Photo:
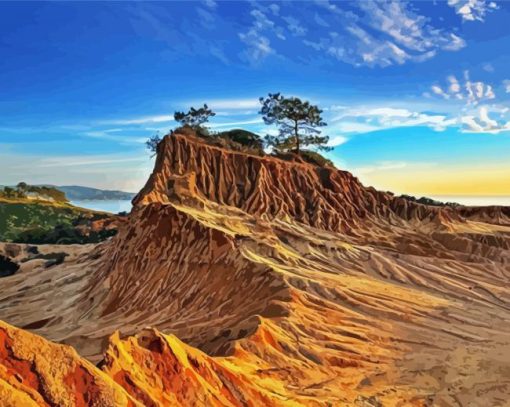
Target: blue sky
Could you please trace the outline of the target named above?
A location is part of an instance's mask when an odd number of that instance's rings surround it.
[[[510,195],[510,51],[510,3],[475,0],[455,0],[431,2],[268,2],[207,2],[72,3],[0,3],[0,185],[24,181],[34,183],[75,184],[138,191],[154,165],[142,143],[151,135],[174,128],[173,112],[206,102],[218,113],[210,125],[213,129],[245,128],[264,134],[275,130],[266,128],[258,114],[258,97],[276,91],[307,98],[324,109],[327,133],[336,149],[328,154],[340,168],[350,170],[366,184],[402,193]]]

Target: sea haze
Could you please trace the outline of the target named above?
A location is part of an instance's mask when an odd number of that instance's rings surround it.
[[[76,206],[89,209],[113,213],[126,212],[130,212],[132,207],[131,200],[72,200],[71,203]]]
[[[443,202],[454,202],[468,206],[510,206],[510,195],[506,196],[478,196],[456,195],[435,195],[430,198]]]

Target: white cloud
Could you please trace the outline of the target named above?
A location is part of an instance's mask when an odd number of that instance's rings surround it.
[[[274,15],[278,15],[280,10],[280,6],[277,4],[272,4],[268,6],[270,7],[269,8],[273,14]]]
[[[117,143],[122,144],[142,144],[147,141],[147,137],[143,138],[139,137],[133,137],[120,135],[110,134],[113,133],[117,133],[122,131],[122,129],[110,129],[106,130],[100,130],[85,132],[80,134],[86,137],[94,138],[99,139],[117,142]]]
[[[339,146],[345,143],[349,140],[347,137],[340,135],[336,136],[330,137],[328,144],[328,146],[333,147]]]
[[[407,167],[410,163],[399,161],[383,161],[381,162],[377,162],[372,165],[354,168],[352,168],[352,172],[356,175],[363,175],[381,171],[393,170]]]
[[[450,51],[457,51],[465,47],[466,46],[466,42],[460,37],[453,33],[450,33],[448,36],[449,41],[445,43],[442,47],[442,49]]]
[[[92,166],[100,164],[112,164],[141,162],[147,159],[143,156],[134,156],[106,155],[96,155],[94,156],[74,156],[54,157],[44,158],[40,159],[37,165],[39,168],[56,167],[63,167]]]
[[[450,82],[449,88],[449,92],[453,95],[455,95],[460,94],[461,88],[460,84],[456,77],[452,75],[451,74],[448,78],[449,84]]]
[[[450,99],[450,95],[445,92],[440,86],[436,85],[432,85],[431,88],[431,89],[433,93],[446,99]]]
[[[335,127],[345,132],[362,133],[391,128],[421,126],[426,126],[438,131],[443,131],[444,129],[457,123],[456,119],[445,116],[447,115],[416,112],[403,108],[382,107],[370,108],[359,107],[361,108],[348,108],[332,119]]]
[[[233,127],[237,126],[241,126],[255,124],[260,124],[264,123],[262,119],[260,118],[256,118],[256,119],[241,121],[232,122],[220,123],[207,123],[207,127],[212,128]]]
[[[404,118],[410,117],[414,114],[407,109],[386,107],[381,108],[376,108],[368,109],[365,113],[369,115],[385,117],[406,117]],[[364,114],[359,111],[355,114]]]
[[[510,93],[510,80],[508,79],[507,79],[503,81],[503,85],[506,93]]]
[[[205,5],[210,8],[213,9],[214,9],[218,6],[217,5],[216,1],[212,0],[205,0]]]
[[[497,134],[510,131],[510,109],[504,106],[490,105],[482,105],[476,108],[469,104],[459,115],[435,114],[413,111],[404,108],[382,107],[368,107],[346,108],[338,115],[330,119],[332,129],[348,134],[358,134],[393,128],[406,127],[426,126],[436,131],[443,131],[449,127],[459,127],[463,133],[482,133]]]
[[[196,9],[197,15],[198,13],[199,20],[202,25],[207,28],[212,28],[214,27],[214,23],[216,19],[214,14],[209,10],[207,10],[201,7],[197,7]]]
[[[68,185],[75,184],[78,179],[81,185],[90,185],[98,188],[117,189],[132,191],[137,191],[143,186],[153,167],[153,163],[148,154],[142,153],[135,155],[120,154],[102,155],[87,155],[57,156],[37,155],[13,153],[5,154],[0,153],[0,173],[4,174],[3,182],[7,184],[15,184],[21,180],[33,184],[45,184]]]
[[[148,116],[136,118],[118,119],[99,121],[98,124],[117,125],[131,125],[153,123],[171,122],[175,120],[172,115],[158,115],[154,116]]]
[[[452,99],[463,100],[468,104],[476,105],[484,101],[495,99],[496,97],[493,86],[480,81],[471,81],[470,76],[468,71],[464,71],[464,80],[461,84],[453,74],[447,78],[448,86],[442,87],[436,84],[431,86],[431,89],[433,93],[445,99]]]
[[[217,46],[212,46],[211,45],[210,50],[211,55],[215,57],[226,65],[230,65],[230,61],[223,49]]]
[[[229,109],[233,110],[242,109],[256,109],[260,108],[260,103],[257,97],[252,99],[213,99],[208,102],[208,106],[212,109]],[[187,104],[194,105],[198,103],[193,102]]]
[[[315,23],[319,25],[320,26],[327,28],[330,26],[327,21],[324,20],[319,14],[315,13],[314,18]]]
[[[249,62],[255,64],[259,62],[271,54],[275,52],[271,46],[270,42],[268,38],[262,35],[255,29],[250,29],[247,33],[243,33],[239,34],[239,37],[248,47],[242,54]]]
[[[247,48],[241,53],[241,57],[250,63],[255,65],[259,63],[271,54],[275,54],[275,50],[272,48],[270,40],[265,33],[270,32],[276,35],[279,39],[284,40],[285,38],[281,28],[277,27],[273,21],[259,8],[253,8],[250,13],[253,19],[251,27],[247,31],[238,34],[241,41],[246,44]],[[270,10],[274,13],[275,8],[274,7]]]
[[[491,11],[498,8],[497,4],[493,1],[481,0],[448,0],[448,5],[454,8],[456,13],[461,16],[464,21],[484,21],[486,14]]]
[[[485,63],[484,65],[483,63],[482,69],[486,71],[486,72],[490,72],[491,73],[495,71],[495,70],[492,64],[490,63]]]
[[[318,51],[322,51],[327,55],[356,66],[384,67],[399,64],[403,64],[409,61],[422,62],[435,56],[438,50],[455,51],[465,46],[464,40],[457,35],[444,28],[437,28],[432,25],[429,19],[416,13],[407,3],[398,1],[361,1],[353,3],[355,7],[348,10],[339,7],[343,3],[333,4],[326,2],[321,2],[322,7],[329,11],[329,16],[316,14],[314,22],[322,27],[326,24],[337,27],[337,31],[331,32],[328,37],[323,37],[318,40],[305,39],[302,43]],[[334,20],[330,25],[329,20]]]
[[[306,35],[307,31],[308,31],[299,20],[291,16],[286,16],[288,17],[282,17],[283,19],[287,24],[287,28],[293,35],[298,36],[302,36]]]
[[[334,118],[329,126],[329,127],[344,133],[366,133],[375,131],[383,129],[382,127],[374,125],[368,123],[351,121],[339,121],[338,120],[336,124]]]
[[[463,131],[469,133],[482,133],[497,134],[510,131],[510,120],[504,118],[507,110],[500,110],[501,114],[499,120],[489,117],[495,112],[492,112],[489,106],[481,106],[477,112],[468,114],[461,115],[460,121],[463,125]],[[499,109],[491,109],[495,111]]]

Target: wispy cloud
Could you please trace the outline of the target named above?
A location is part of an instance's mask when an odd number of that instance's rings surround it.
[[[497,4],[493,1],[481,0],[448,0],[448,5],[454,8],[456,13],[461,16],[463,20],[468,21],[484,21],[486,14],[498,8]]]
[[[507,79],[503,81],[503,85],[506,93],[510,93],[510,80]]]
[[[204,2],[207,7],[211,9],[215,9],[217,6],[217,5],[216,1],[212,0],[205,0]]]
[[[136,137],[121,135],[117,134],[117,135],[111,133],[118,133],[124,131],[121,129],[108,129],[106,130],[101,130],[85,132],[80,134],[87,137],[105,140],[116,142],[120,144],[140,144],[146,142],[147,137]]]
[[[484,101],[495,99],[496,96],[492,85],[479,81],[471,81],[469,71],[465,71],[463,81],[460,81],[453,75],[448,76],[446,85],[435,84],[430,87],[433,94],[444,99],[457,99],[466,103],[476,105]]]
[[[359,167],[352,169],[353,173],[360,175],[368,174],[380,171],[383,171],[399,169],[407,167],[409,163],[401,161],[385,161],[381,162],[377,162],[372,165]]]
[[[134,118],[115,119],[99,121],[98,124],[109,125],[128,125],[143,124],[158,123],[169,122],[173,122],[174,120],[173,116],[169,115],[156,115],[154,116],[149,116]]]
[[[237,25],[232,16],[222,12],[227,8],[212,1],[194,3],[194,18],[187,20],[185,28],[179,29],[181,23],[169,9],[156,4],[138,4],[132,7],[133,13],[132,23],[135,29],[143,33],[149,32],[158,39],[168,44],[170,55],[210,55],[227,65],[234,63],[247,63],[253,66],[261,65],[270,56],[296,62],[320,58],[337,60],[356,66],[385,67],[413,62],[419,63],[430,59],[443,51],[457,51],[466,46],[465,40],[458,34],[453,25],[447,26],[420,13],[410,2],[393,0],[377,0],[353,2],[333,2],[324,0],[305,3],[283,2],[278,4],[256,1],[242,3],[238,12],[249,24]],[[448,5],[452,7],[463,21],[474,20],[483,21],[488,12],[497,9],[496,3],[483,0],[449,0]],[[444,12],[441,7],[448,8],[445,3],[439,2],[435,5],[438,14]],[[217,30],[217,26],[230,27],[226,30]]]
[[[507,117],[506,119],[500,117],[496,118],[492,117],[488,106],[481,106],[476,114],[466,114],[462,116],[460,120],[464,126],[463,131],[469,133],[480,133],[497,134],[505,132],[510,132],[510,121]],[[508,112],[508,108],[506,112]]]
[[[38,161],[37,165],[39,168],[54,167],[65,167],[92,166],[100,164],[110,164],[133,163],[146,161],[146,157],[142,156],[131,156],[109,155],[97,155],[95,156],[72,156],[43,158]]]
[[[232,122],[218,123],[209,123],[208,122],[207,127],[213,128],[234,127],[239,126],[243,126],[257,124],[262,124],[264,123],[262,119],[260,118],[255,118],[250,120]]]
[[[342,111],[331,120],[334,125],[345,132],[362,133],[391,128],[422,126],[427,126],[437,131],[441,131],[448,127],[457,123],[456,119],[443,114],[434,114],[412,111],[404,108],[382,107],[359,107],[355,108],[347,108]]]
[[[153,163],[148,154],[113,154],[91,155],[45,155],[12,153],[6,154],[2,152],[0,156],[0,171],[3,175],[2,182],[9,184],[15,184],[20,181],[36,184],[48,184],[66,185],[80,183],[80,185],[88,185],[100,188],[119,189],[135,191],[141,188],[150,173]]]
[[[228,109],[232,110],[243,109],[256,109],[260,108],[260,103],[257,97],[252,98],[238,99],[214,99],[208,101],[208,106],[213,109]],[[186,103],[186,105],[193,106],[200,105],[204,102],[192,102]]]
[[[450,30],[433,26],[428,18],[412,10],[408,3],[397,1],[363,1],[355,3],[355,8],[344,9],[342,3],[331,3],[326,0],[319,3],[327,12],[316,15],[313,21],[322,27],[326,25],[337,28],[326,36],[322,36],[319,40],[306,39],[303,43],[312,48],[338,60],[358,66],[383,67],[399,64],[403,64],[409,61],[422,62],[435,56],[439,50],[454,51],[458,50],[466,46],[464,40]]]
[[[448,76],[446,84],[442,85],[435,84],[430,87],[433,94],[458,106],[457,125],[461,127],[462,132],[469,133],[476,133],[497,134],[510,131],[510,109],[504,105],[498,104],[496,95],[493,85],[480,81],[471,81],[469,71],[465,71],[463,80],[459,80],[453,75]],[[506,91],[507,84],[505,80],[502,84]]]
[[[247,61],[252,64],[256,64],[275,52],[271,46],[270,41],[267,37],[263,35],[258,31],[254,29],[250,29],[248,32],[239,34],[239,38],[248,46],[246,50],[241,53],[241,57]]]
[[[328,144],[329,147],[336,147],[341,145],[344,144],[350,140],[345,136],[339,135],[336,136],[330,137]]]

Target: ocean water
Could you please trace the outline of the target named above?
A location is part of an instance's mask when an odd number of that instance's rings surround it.
[[[439,195],[437,196],[429,196],[430,198],[445,202],[455,202],[469,206],[489,206],[493,205],[510,206],[510,196],[481,196]],[[128,212],[132,209],[131,200],[78,200],[76,201],[70,201],[73,205],[89,209],[113,213]]]
[[[429,196],[430,198],[444,202],[454,202],[468,206],[490,206],[494,205],[503,206],[510,206],[510,195],[506,196],[475,196],[453,195],[440,195],[436,196]]]
[[[113,213],[126,212],[130,212],[132,206],[130,200],[77,200],[75,201],[71,201],[71,204],[80,207],[100,211],[108,212]]]

